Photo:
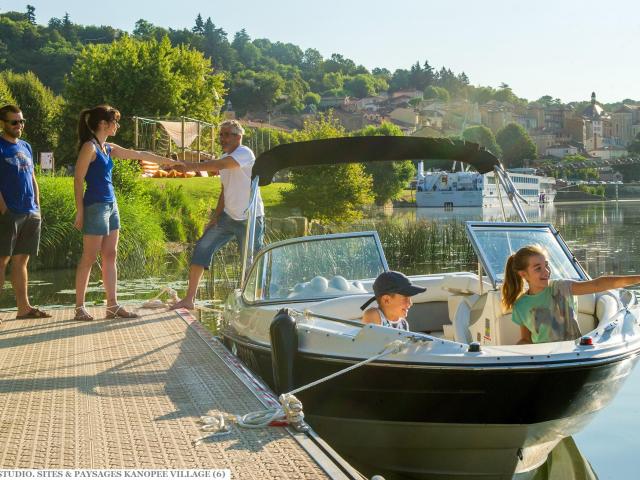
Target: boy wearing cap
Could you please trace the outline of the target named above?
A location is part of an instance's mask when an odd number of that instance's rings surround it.
[[[388,271],[380,274],[374,282],[373,286],[374,296],[362,305],[360,309],[365,310],[363,316],[363,323],[370,323],[409,331],[409,326],[406,319],[409,309],[412,305],[411,297],[419,293],[426,291],[426,288],[413,284],[404,274],[394,271]],[[366,309],[375,299],[379,306]]]

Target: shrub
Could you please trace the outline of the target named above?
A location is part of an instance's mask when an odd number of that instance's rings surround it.
[[[112,178],[113,184],[119,198],[125,197],[130,198],[144,196],[145,189],[140,177],[142,170],[137,160],[129,160],[115,159],[112,174]]]
[[[203,201],[194,201],[190,196],[186,194],[182,185],[172,185],[168,184],[158,188],[147,188],[147,192],[162,219],[160,223],[168,240],[173,241],[183,241],[194,242],[198,239],[207,220],[206,207]]]
[[[32,260],[34,269],[55,268],[70,268],[76,266],[82,251],[82,235],[73,225],[76,213],[73,189],[73,178],[40,176],[38,180],[40,189],[42,221],[42,229],[40,254]],[[121,221],[121,228],[119,246],[119,268],[125,272],[133,269],[151,271],[160,265],[164,258],[165,236],[160,226],[161,218],[159,214],[152,206],[147,195],[132,195],[139,187],[129,182],[129,195],[119,194],[119,209]]]

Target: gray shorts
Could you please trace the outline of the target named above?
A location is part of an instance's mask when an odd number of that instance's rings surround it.
[[[37,255],[38,253],[41,230],[41,217],[39,212],[24,214],[17,214],[7,210],[4,214],[0,215],[0,257],[7,257],[17,255]]]
[[[107,202],[103,203],[95,203],[84,206],[83,225],[82,231],[84,235],[91,235],[104,236],[109,235],[112,231],[120,229],[120,223],[118,207],[115,202]]]

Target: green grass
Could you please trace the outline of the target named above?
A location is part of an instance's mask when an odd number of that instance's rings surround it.
[[[215,207],[221,188],[220,178],[218,176],[206,178],[204,177],[182,178],[147,178],[143,180],[148,185],[157,188],[162,188],[166,185],[171,185],[182,186],[184,191],[188,196],[192,197],[194,201],[203,200],[213,207]],[[281,183],[274,183],[260,188],[263,201],[266,208],[280,207],[282,202],[282,192],[291,188],[289,184]]]

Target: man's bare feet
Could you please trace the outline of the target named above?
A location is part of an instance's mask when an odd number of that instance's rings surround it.
[[[170,310],[176,310],[174,309],[184,308],[189,310],[193,310],[195,308],[193,302],[188,300],[189,299],[183,298],[185,299],[180,300],[170,307]]]

